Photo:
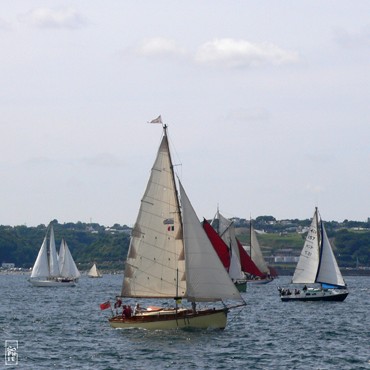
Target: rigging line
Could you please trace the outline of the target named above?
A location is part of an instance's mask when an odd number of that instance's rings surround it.
[[[181,168],[180,175],[176,170],[176,175],[180,178],[182,179],[182,162],[179,154],[177,151],[172,139],[171,135],[167,135],[167,139],[169,143],[170,148],[169,148],[172,154],[173,159],[177,161],[176,162],[178,161],[178,163],[174,163],[175,161],[172,163],[172,167],[179,167]],[[167,126],[167,131],[168,133],[169,129]]]

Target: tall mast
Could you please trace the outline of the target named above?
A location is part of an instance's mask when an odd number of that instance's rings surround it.
[[[163,124],[164,138],[165,136],[166,140],[168,152],[170,164],[171,174],[173,184],[175,191],[176,197],[176,207],[178,211],[180,220],[180,224],[183,225],[181,212],[180,211],[180,207],[178,190],[176,185],[175,178],[174,168],[170,151],[168,138],[167,131],[168,126],[165,124]]]
[[[319,254],[318,252],[319,259],[316,276],[315,281],[317,280],[319,273],[321,265],[322,255],[323,249],[322,242],[323,238],[322,231],[322,224],[321,226],[322,221],[320,219],[320,223],[319,225],[318,213],[318,209],[319,208],[315,207],[315,211],[316,227],[316,231],[317,229],[316,235],[318,242]]]

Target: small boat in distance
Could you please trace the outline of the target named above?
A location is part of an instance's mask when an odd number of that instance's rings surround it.
[[[278,287],[280,297],[283,302],[290,301],[344,301],[348,294],[347,286],[340,271],[329,240],[321,216],[319,221],[318,209],[316,207],[310,228],[307,235],[301,254],[292,279],[292,284],[301,284],[300,288],[295,287],[294,289],[284,288]],[[316,284],[313,286],[307,286],[307,284]]]
[[[248,284],[267,284],[273,280],[273,274],[267,264],[263,256],[262,252],[257,236],[256,232],[252,224],[252,220],[250,220],[250,251],[249,255],[252,260],[257,267],[258,271],[258,274],[249,273],[246,271],[248,276],[247,280]]]
[[[126,299],[145,300],[151,305],[154,299],[169,299],[173,302],[161,307],[148,305],[146,309],[135,309],[133,313],[125,311],[118,313],[108,320],[112,328],[141,328],[153,330],[161,330],[185,328],[211,329],[224,329],[227,323],[227,315],[230,308],[240,307],[246,304],[232,282],[208,239],[179,179],[178,180],[179,193],[178,191],[167,136],[167,126],[163,124],[163,135],[145,192],[142,198],[136,222],[133,228],[125,267],[123,284],[120,298]],[[197,302],[218,302],[223,303],[218,307],[197,307]],[[239,302],[232,306],[224,305],[223,300],[234,300]],[[190,308],[183,304],[182,299],[192,304]],[[152,123],[162,123],[160,116]],[[108,301],[107,306],[103,305],[102,310],[111,305]]]
[[[62,240],[59,257],[56,250],[53,226],[50,225],[49,245],[47,242],[48,231],[46,234],[33,267],[29,281],[33,286],[42,287],[52,287],[75,286],[80,274],[77,268],[67,245],[64,240]]]
[[[103,275],[101,273],[97,268],[96,263],[95,265],[95,262],[89,271],[87,275],[89,276],[87,277],[94,278],[102,278]]]
[[[247,280],[242,268],[241,256],[238,241],[235,235],[235,229],[234,222],[221,215],[218,208],[215,216],[211,223],[211,225],[215,230],[219,236],[224,242],[228,249],[230,262],[229,263],[228,273],[231,279],[234,283],[237,288],[240,292],[246,292],[247,286]],[[206,227],[205,229],[209,237],[211,230]],[[202,225],[207,226],[206,223]],[[216,245],[213,247],[217,249]]]

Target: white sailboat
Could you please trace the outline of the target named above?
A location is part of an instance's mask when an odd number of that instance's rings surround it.
[[[273,280],[272,275],[268,266],[263,256],[262,252],[257,236],[255,229],[253,227],[252,222],[250,222],[250,256],[252,260],[262,274],[262,277],[258,276],[252,279],[248,279],[248,283],[255,284],[265,284],[270,282]]]
[[[212,225],[218,233],[221,238],[229,248],[230,258],[230,266],[228,271],[230,277],[236,286],[239,291],[244,292],[246,291],[247,282],[246,277],[242,269],[241,262],[241,258],[237,240],[235,234],[235,227],[233,221],[230,220],[221,215],[218,209],[216,215],[213,221],[212,220]]]
[[[101,273],[98,269],[96,265],[96,263],[94,263],[92,267],[90,269],[87,275],[91,278],[102,278],[103,275]]]
[[[133,315],[116,315],[109,319],[110,325],[115,328],[175,329],[180,328],[225,328],[227,321],[227,313],[232,306],[223,305],[218,308],[196,308],[196,302],[213,302],[227,300],[238,300],[233,307],[242,306],[246,304],[232,282],[213,248],[180,182],[179,187],[181,202],[180,206],[167,135],[167,126],[163,124],[163,136],[140,207],[138,216],[132,232],[125,268],[121,297],[139,299],[174,299],[173,307],[148,307],[144,310],[135,310]],[[182,299],[192,303],[191,309],[181,303]]]
[[[342,301],[347,297],[348,293],[347,287],[340,271],[329,240],[322,219],[319,220],[318,210],[316,206],[310,229],[308,233],[298,262],[292,280],[292,284],[304,284],[303,288],[291,290],[278,287],[280,295],[282,301]],[[307,287],[307,284],[314,284],[314,286]]]
[[[53,226],[50,226],[49,249],[48,247],[47,232],[44,239],[33,267],[29,281],[33,286],[46,287],[75,286],[78,277],[74,278],[63,276],[63,271],[61,274],[61,269],[65,270],[70,262],[70,258],[72,258],[73,265],[74,263],[72,256],[65,258],[69,261],[65,264],[58,261],[58,255],[56,250]],[[65,259],[63,252],[62,259]]]
[[[80,273],[76,265],[65,240],[63,238],[60,246],[58,262],[59,262],[60,278],[61,278],[68,281],[68,280],[77,282],[81,274]]]

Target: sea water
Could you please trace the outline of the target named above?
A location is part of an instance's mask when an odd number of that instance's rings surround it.
[[[39,369],[280,369],[370,369],[370,277],[350,277],[346,279],[350,293],[345,302],[281,302],[276,286],[288,284],[290,277],[282,277],[266,285],[248,285],[247,292],[243,294],[248,306],[233,310],[228,314],[228,324],[226,330],[191,330],[149,331],[138,329],[120,330],[111,328],[107,320],[111,313],[109,309],[101,311],[98,305],[110,299],[114,304],[114,297],[121,292],[122,275],[105,275],[101,280],[82,277],[76,287],[52,288],[33,287],[27,281],[28,275],[0,275],[0,337],[5,349],[4,358],[0,360],[0,368]],[[18,345],[13,348],[12,357],[6,356],[9,343]]]

